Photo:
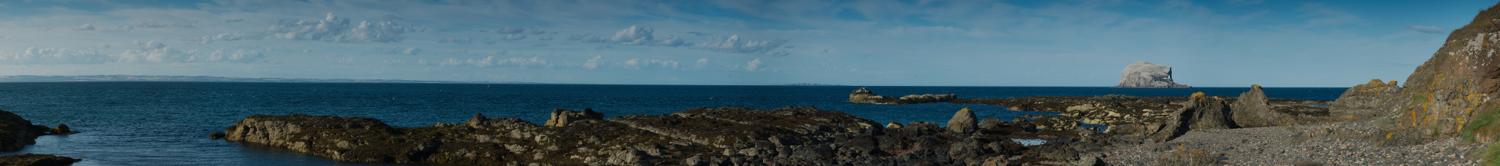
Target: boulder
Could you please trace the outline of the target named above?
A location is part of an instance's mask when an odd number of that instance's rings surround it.
[[[1241,93],[1231,105],[1233,123],[1242,127],[1261,127],[1272,126],[1289,125],[1293,123],[1291,116],[1279,113],[1272,110],[1268,99],[1265,95],[1260,85],[1253,85],[1249,91]]]
[[[1171,67],[1163,65],[1154,64],[1144,61],[1140,61],[1126,66],[1122,73],[1121,79],[1117,87],[1128,88],[1188,88],[1189,86],[1184,84],[1180,84],[1173,81]]]
[[[1187,107],[1172,113],[1166,122],[1152,134],[1151,139],[1157,142],[1165,142],[1174,139],[1191,130],[1208,129],[1216,129],[1237,128],[1237,126],[1230,117],[1231,113],[1227,103],[1222,98],[1206,96],[1203,92],[1195,92],[1190,98]]]
[[[953,117],[951,117],[946,126],[949,131],[957,133],[969,133],[974,131],[978,128],[977,124],[977,120],[973,112],[969,108],[965,107],[956,112]]]
[[[551,127],[564,127],[573,122],[584,120],[603,120],[603,114],[595,112],[590,109],[586,109],[580,112],[573,111],[569,111],[564,109],[557,109],[552,112],[550,117],[544,124],[544,126]]]

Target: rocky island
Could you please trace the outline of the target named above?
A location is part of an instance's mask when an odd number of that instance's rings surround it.
[[[1126,66],[1122,73],[1121,79],[1119,83],[1116,87],[1129,88],[1188,88],[1189,86],[1184,84],[1180,84],[1173,81],[1172,72],[1172,68],[1168,66],[1156,64],[1144,61],[1140,61]]]
[[[878,95],[864,87],[860,87],[850,93],[847,101],[851,103],[870,104],[912,104],[921,103],[944,102],[952,101],[957,99],[957,95],[949,93],[943,94],[912,94],[893,99]]]

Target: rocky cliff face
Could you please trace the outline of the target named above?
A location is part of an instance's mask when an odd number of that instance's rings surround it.
[[[19,150],[25,146],[33,144],[35,139],[39,136],[47,134],[48,128],[44,126],[34,125],[29,121],[11,112],[0,110],[0,151],[12,151]]]
[[[1499,111],[1494,99],[1500,87],[1500,56],[1495,55],[1500,48],[1500,27],[1495,26],[1500,23],[1500,6],[1495,6],[1481,12],[1468,24],[1452,32],[1444,44],[1431,58],[1421,65],[1411,74],[1395,99],[1399,104],[1392,108],[1398,108],[1393,116],[1396,128],[1410,130],[1401,132],[1433,136],[1465,135],[1474,137],[1483,142],[1494,142],[1496,135],[1500,135],[1500,123],[1490,123]]]
[[[1122,73],[1120,82],[1116,87],[1135,88],[1186,88],[1190,86],[1183,84],[1179,84],[1173,81],[1172,74],[1172,70],[1169,66],[1161,65],[1143,61],[1140,61],[1133,64],[1127,65]]]

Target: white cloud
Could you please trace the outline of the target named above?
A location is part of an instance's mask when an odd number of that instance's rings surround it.
[[[86,64],[103,63],[112,61],[111,57],[96,50],[86,49],[50,48],[43,48],[29,47],[22,51],[16,53],[5,55],[0,55],[0,62],[11,64]]]
[[[437,64],[441,66],[464,66],[483,67],[502,66],[525,67],[546,67],[551,65],[546,60],[538,56],[524,57],[520,57],[498,58],[494,56],[486,56],[483,58],[449,58]]]
[[[649,59],[644,59],[632,58],[622,62],[622,66],[627,69],[657,68],[668,69],[680,69],[680,62],[673,60]]]
[[[421,50],[422,49],[409,47],[407,48],[405,48],[402,52],[403,55],[416,55],[420,54]]]
[[[790,54],[783,50],[785,41],[781,40],[751,40],[741,39],[739,35],[731,35],[723,39],[706,43],[702,43],[699,47],[706,48],[717,51],[737,53],[751,53],[782,56]]]
[[[706,67],[709,63],[709,59],[705,58],[700,58],[696,61],[695,66],[695,67],[700,68]]]
[[[115,62],[128,63],[201,63],[224,62],[243,63],[256,62],[264,58],[263,51],[239,49],[234,50],[218,49],[210,52],[202,51],[195,49],[177,49],[169,47],[163,42],[152,40],[150,41],[139,41],[135,42],[140,48],[127,49],[115,57]]]
[[[300,40],[312,40],[338,42],[381,42],[385,43],[394,42],[398,42],[403,39],[402,34],[409,31],[414,31],[417,29],[400,25],[392,21],[386,20],[364,20],[354,23],[349,19],[345,18],[339,18],[332,13],[326,13],[325,17],[320,20],[309,20],[283,21],[268,28],[269,32],[274,34],[278,38]]]
[[[96,30],[95,26],[94,26],[91,24],[84,24],[80,26],[73,29],[79,31],[92,31]]]
[[[755,58],[754,60],[748,61],[744,67],[745,71],[756,71],[760,70],[762,66],[762,62],[759,58]]]
[[[602,57],[603,56],[597,56],[597,55],[585,61],[581,66],[586,69],[593,70],[598,68],[599,66],[599,62]]]

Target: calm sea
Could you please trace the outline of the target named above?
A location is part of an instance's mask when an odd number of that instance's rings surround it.
[[[313,83],[194,83],[172,82],[91,82],[87,83],[0,83],[0,108],[19,114],[35,123],[49,125],[64,123],[83,133],[66,136],[43,136],[33,145],[17,153],[38,153],[63,155],[84,159],[76,165],[361,165],[350,163],[343,163],[271,149],[266,149],[207,139],[210,133],[220,131],[244,117],[255,114],[305,114],[372,117],[399,126],[421,126],[436,123],[460,123],[477,112],[492,117],[513,117],[539,123],[555,108],[592,108],[609,116],[648,114],[664,114],[691,108],[733,106],[760,108],[777,108],[787,106],[811,106],[827,110],[842,111],[880,122],[896,121],[903,122],[919,121],[944,122],[960,107],[972,107],[980,117],[1008,118],[1025,114],[1047,114],[1007,111],[995,106],[948,104],[862,105],[844,103],[848,93],[856,87],[844,86],[666,86],[644,85],[544,85]],[[910,93],[951,92],[965,98],[993,98],[1035,96],[1085,96],[1115,94],[1139,96],[1185,96],[1194,91],[1204,91],[1211,95],[1234,96],[1247,88],[1127,89],[1096,87],[868,87],[877,93],[888,96],[898,96]],[[1334,100],[1345,88],[1265,88],[1271,98]]]

